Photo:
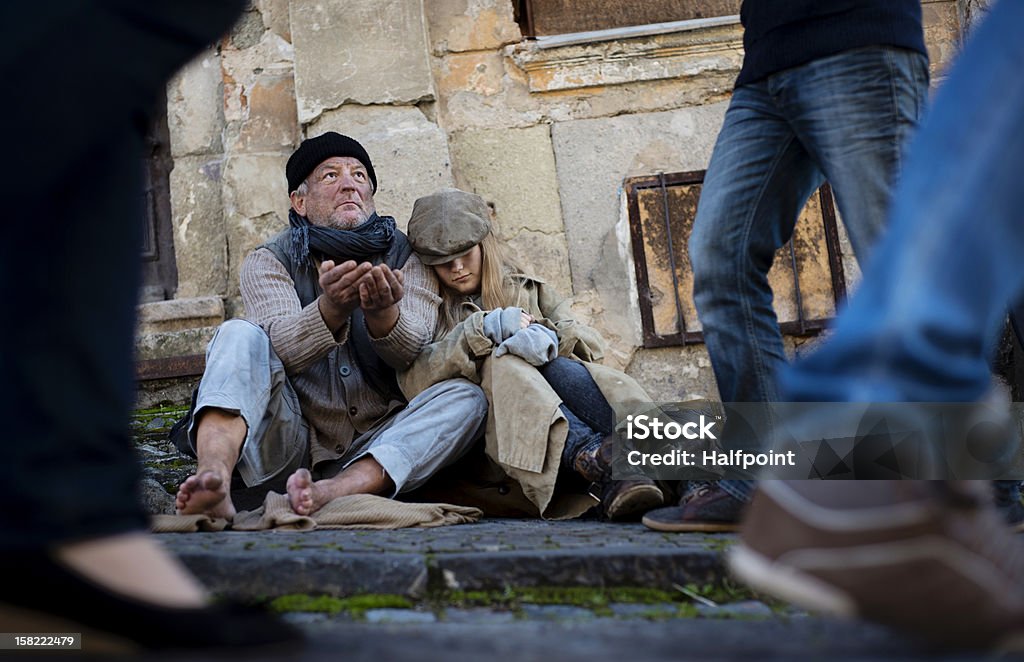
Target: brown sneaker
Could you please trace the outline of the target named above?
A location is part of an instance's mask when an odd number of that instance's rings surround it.
[[[762,481],[744,522],[740,543],[729,552],[729,565],[736,577],[758,590],[812,609],[847,616],[857,616],[913,632],[945,644],[1021,649],[1024,644],[1024,549],[1000,519],[984,481],[952,483],[933,481]]]
[[[745,504],[720,488],[717,482],[707,482],[683,495],[678,506],[660,508],[649,512],[641,519],[644,525],[654,530],[666,532],[733,532],[739,530],[739,523]]]

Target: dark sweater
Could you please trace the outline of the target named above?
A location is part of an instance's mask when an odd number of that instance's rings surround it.
[[[744,0],[741,10],[741,20],[744,27],[745,58],[735,86],[752,83],[780,71],[851,49],[879,45],[911,49],[927,55],[924,41],[920,0]]]

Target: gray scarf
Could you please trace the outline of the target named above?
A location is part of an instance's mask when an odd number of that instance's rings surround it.
[[[343,230],[311,224],[308,219],[298,214],[294,209],[290,209],[289,214],[291,253],[292,262],[304,268],[312,268],[311,251],[328,259],[344,260],[366,261],[387,251],[396,232],[396,223],[394,218],[389,216],[380,216],[374,213],[363,223],[349,230]]]

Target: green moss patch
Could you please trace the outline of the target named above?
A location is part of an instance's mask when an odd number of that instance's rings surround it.
[[[599,615],[610,615],[609,605],[613,603],[648,604],[686,603],[690,600],[680,592],[636,587],[607,587],[603,588],[585,587],[509,587],[502,591],[447,591],[440,594],[436,600],[441,606],[464,607],[495,607],[516,610],[524,604],[541,605],[566,605],[591,609]]]
[[[269,605],[270,609],[278,613],[291,612],[314,612],[334,615],[342,613],[346,613],[356,618],[362,618],[367,610],[388,608],[399,609],[412,609],[415,605],[411,600],[401,595],[385,594],[366,594],[343,598],[328,596],[314,596],[306,594],[291,594],[276,598]]]
[[[172,405],[153,408],[136,410],[132,416],[132,425],[138,427],[145,427],[155,420],[160,418],[165,424],[161,428],[168,428],[176,421],[186,414],[188,410],[188,404],[183,406],[179,405]]]
[[[734,618],[740,621],[750,617],[740,614],[706,614],[698,610],[696,595],[719,604],[748,600],[759,600],[771,603],[741,587],[728,583],[724,585],[703,585],[689,584],[682,589],[665,590],[635,587],[508,587],[500,591],[446,591],[433,594],[418,606],[442,615],[447,608],[473,608],[496,609],[523,616],[523,605],[573,606],[591,610],[597,616],[615,617],[614,604],[650,605],[650,609],[631,612],[629,617],[656,620],[683,618]],[[390,594],[366,594],[342,598],[320,595],[292,594],[275,598],[269,606],[275,612],[314,612],[332,615],[345,614],[360,620],[370,609],[415,609],[418,604],[406,596]]]

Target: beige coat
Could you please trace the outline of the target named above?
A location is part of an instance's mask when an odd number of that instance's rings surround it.
[[[471,314],[448,334],[425,348],[409,370],[398,376],[400,385],[407,398],[411,398],[434,383],[454,377],[464,377],[482,386],[490,404],[486,430],[486,455],[519,484],[525,496],[542,517],[554,519],[577,517],[597,502],[587,494],[555,492],[555,484],[569,424],[559,408],[561,401],[536,368],[514,355],[492,356],[494,344],[483,332],[483,310]],[[603,358],[605,344],[599,332],[570,318],[570,302],[561,297],[541,280],[524,276],[520,307],[546,326],[556,331],[559,342],[559,355],[582,361],[615,412],[617,421],[624,422],[627,413],[650,408],[651,399],[635,380],[620,371],[594,363]]]

